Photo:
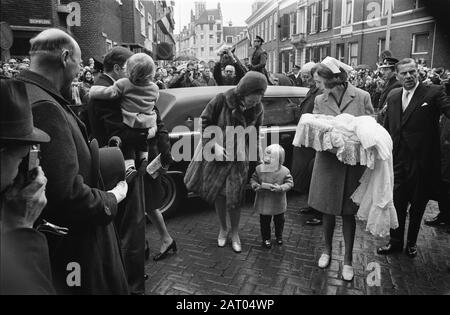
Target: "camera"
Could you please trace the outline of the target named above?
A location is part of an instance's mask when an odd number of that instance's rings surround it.
[[[19,167],[19,172],[24,176],[25,180],[25,186],[27,185],[36,178],[37,174],[37,168],[40,164],[40,146],[38,145],[33,145],[30,149],[29,153],[28,154],[22,161]]]

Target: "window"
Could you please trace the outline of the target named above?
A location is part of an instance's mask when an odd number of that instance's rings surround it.
[[[269,18],[269,29],[268,27],[269,32],[268,41],[271,41],[273,37],[273,16],[272,14]]]
[[[214,30],[214,24],[209,24],[209,30],[212,31]]]
[[[425,0],[415,0],[415,9],[417,9],[421,8],[425,6]]]
[[[213,33],[212,35],[211,33],[209,36],[210,39],[213,39],[214,37]]]
[[[348,64],[353,67],[357,66],[358,64],[358,43],[349,43],[349,60]]]
[[[413,42],[412,53],[415,54],[427,54],[429,45],[428,44],[429,37],[429,33],[423,33],[419,34],[413,34]]]
[[[153,20],[151,15],[149,13],[148,16],[148,38],[152,43],[153,41]]]
[[[214,48],[213,47],[209,47],[209,51],[210,55],[213,54]]]
[[[288,14],[284,14],[281,19],[282,20],[281,25],[282,25],[281,34],[281,40],[284,40],[290,37],[290,15]]]
[[[329,45],[325,45],[320,47],[320,55],[319,60],[321,61],[326,58],[324,57],[330,56],[331,52],[331,46]]]
[[[221,30],[221,24],[217,24],[217,30]]]
[[[318,3],[312,3],[310,7],[310,33],[314,33],[318,32],[318,22],[319,18],[318,13]]]
[[[233,42],[233,37],[231,36],[226,36],[226,43],[228,44],[232,44]]]
[[[279,22],[278,19],[278,15],[276,11],[274,14],[274,39],[277,39],[278,35],[278,26]]]
[[[202,40],[204,39],[204,35],[202,33],[200,36],[201,41]]]
[[[321,30],[323,31],[328,30],[328,29],[331,25],[331,15],[330,4],[330,0],[322,0],[322,7],[321,18],[322,16],[321,23]]]
[[[293,14],[292,12],[290,18],[291,26],[290,34],[297,34],[297,15],[295,12]]]
[[[203,54],[204,50],[204,47],[201,47],[201,51]]]
[[[341,43],[343,44],[337,44],[336,47],[336,59],[337,59],[342,62],[345,62],[345,44]]]
[[[144,36],[146,36],[146,19],[145,8],[141,2],[137,0],[135,0],[135,6],[137,10],[140,14],[140,26],[141,34]]]
[[[353,0],[343,0],[343,6],[342,25],[348,25],[352,24],[353,18]]]
[[[217,34],[217,42],[218,44],[222,42],[222,35],[219,31]]]
[[[300,34],[305,34],[306,32],[306,26],[305,11],[305,7],[303,7],[299,9],[297,19],[297,33]]]
[[[381,53],[385,50],[386,43],[386,39],[384,38],[379,38],[378,41],[378,52],[376,60],[377,58],[377,61],[380,55],[381,57]]]

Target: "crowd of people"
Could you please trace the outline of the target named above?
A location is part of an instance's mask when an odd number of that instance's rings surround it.
[[[300,117],[310,113],[335,117],[345,114],[355,117],[374,116],[376,107],[392,144],[393,200],[398,215],[398,228],[391,230],[389,243],[376,251],[382,256],[402,251],[405,243],[408,257],[417,256],[417,239],[426,205],[431,198],[439,201],[440,215],[425,223],[433,226],[450,223],[449,192],[450,100],[448,96],[448,71],[433,69],[420,68],[413,59],[385,56],[377,71],[356,70],[329,56],[319,63],[310,62],[281,76],[268,73],[265,67],[267,54],[261,47],[264,41],[259,35],[254,40],[255,50],[249,64],[243,65],[230,50],[224,50],[214,66],[191,62],[176,66],[157,67],[152,58],[145,54],[134,54],[124,47],[114,47],[105,57],[101,66],[92,57],[86,67],[82,66],[81,49],[73,37],[59,29],[47,29],[31,40],[30,65],[25,69],[5,72],[14,62],[3,68],[1,83],[2,102],[0,122],[1,186],[2,213],[1,228],[1,269],[0,288],[2,292],[24,294],[145,294],[145,218],[147,214],[161,236],[161,250],[153,259],[158,260],[177,250],[177,244],[168,231],[159,209],[163,195],[161,177],[147,171],[148,164],[157,160],[161,165],[159,173],[166,171],[173,161],[169,135],[156,105],[160,89],[220,85],[236,85],[212,98],[201,114],[202,130],[214,126],[224,130],[231,126],[258,129],[263,124],[264,108],[262,100],[269,84],[283,84],[309,87],[309,92],[299,107]],[[203,131],[201,145],[213,141],[214,160],[193,158],[188,167],[184,179],[186,186],[215,207],[218,223],[217,246],[224,247],[229,243],[236,254],[243,250],[238,228],[247,182],[256,193],[254,208],[259,212],[262,246],[268,249],[272,247],[270,222],[274,221],[276,245],[282,246],[287,197],[286,192],[292,189],[308,195],[308,208],[300,211],[314,213],[307,224],[323,225],[324,247],[318,262],[319,268],[327,268],[331,260],[336,216],[342,217],[345,248],[342,277],[346,282],[353,279],[353,247],[358,207],[351,197],[366,169],[362,164],[350,165],[338,161],[335,150],[317,151],[307,147],[294,147],[292,171],[284,166],[285,150],[276,144],[260,150],[256,159],[252,159],[252,144],[247,138],[244,149],[231,152]],[[406,243],[404,235],[408,205],[410,218]],[[115,164],[111,161],[119,149],[123,154]],[[253,174],[249,174],[251,161],[258,164]],[[197,147],[195,154],[204,154]]]

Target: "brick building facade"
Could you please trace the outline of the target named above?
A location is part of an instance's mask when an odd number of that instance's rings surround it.
[[[386,48],[386,33],[390,29],[390,51],[398,58],[410,57],[429,67],[443,67],[450,68],[450,34],[439,25],[434,17],[429,14],[426,6],[434,3],[421,0],[280,0],[266,0],[265,2],[255,1],[255,9],[246,21],[250,38],[260,35],[267,41],[262,47],[268,52],[269,59],[266,68],[272,72],[289,72],[295,63],[301,65],[309,61],[320,61],[327,56],[332,56],[351,65],[367,64],[375,69],[380,53]],[[393,5],[389,24],[389,4]]]
[[[14,40],[13,46],[7,51],[2,51],[2,60],[12,56],[21,58],[28,55],[30,39],[44,29],[52,27],[59,27],[65,29],[74,36],[81,48],[84,61],[91,57],[99,60],[113,47],[118,45],[125,46],[136,52],[144,52],[152,55],[155,59],[167,57],[157,54],[158,44],[165,43],[174,46],[173,32],[174,26],[172,2],[169,4],[165,1],[117,0],[80,0],[76,1],[64,0],[23,0],[19,1],[13,0],[2,0],[0,10],[0,21],[8,23],[13,32]],[[80,10],[79,21],[70,27],[67,23],[67,17],[75,12],[68,8],[69,3],[79,5]]]

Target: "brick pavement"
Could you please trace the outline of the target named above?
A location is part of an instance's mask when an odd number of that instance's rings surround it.
[[[233,252],[230,245],[224,248],[217,248],[218,226],[214,210],[193,199],[188,202],[185,209],[172,219],[167,220],[168,229],[177,242],[178,252],[157,263],[150,259],[147,263],[146,272],[150,277],[146,285],[146,294],[181,295],[243,295],[247,294],[264,295],[309,295],[314,294],[329,295],[344,294],[355,295],[440,294],[450,294],[450,236],[441,229],[431,228],[423,225],[418,240],[418,257],[411,259],[402,254],[385,257],[376,254],[376,247],[385,244],[386,239],[378,239],[365,232],[363,223],[358,221],[354,250],[354,260],[355,276],[353,281],[349,283],[342,280],[341,276],[343,261],[343,241],[340,218],[337,220],[333,248],[332,261],[328,269],[323,270],[317,267],[317,261],[320,256],[323,245],[321,227],[311,227],[304,224],[308,216],[300,215],[296,209],[307,204],[305,196],[289,195],[283,246],[274,245],[271,249],[262,249],[259,225],[259,214],[252,209],[252,204],[248,203],[242,212],[240,237],[244,249],[239,255]],[[366,270],[371,261],[379,264],[381,273],[380,286],[369,286],[366,280],[372,270]],[[153,256],[159,249],[160,243],[157,231],[149,224],[147,234]],[[425,217],[435,216],[437,210],[437,204],[430,201]]]

